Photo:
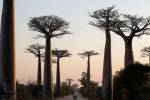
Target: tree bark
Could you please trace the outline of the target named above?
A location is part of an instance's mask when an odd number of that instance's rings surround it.
[[[125,67],[129,65],[134,63],[134,60],[132,46],[132,39],[128,38],[123,40],[125,41],[125,58],[124,65]]]
[[[150,64],[150,52],[148,56],[149,58],[149,66]]]
[[[61,96],[61,92],[60,79],[60,59],[61,58],[57,57],[57,66],[56,79],[56,96],[59,97]]]
[[[0,66],[2,70],[2,100],[16,100],[16,72],[15,55],[15,4],[14,6],[15,0],[3,0],[3,6],[1,24],[1,47],[0,49],[1,53],[0,57],[1,61],[1,66]]]
[[[90,87],[90,56],[88,56],[87,67],[87,95],[89,93]]]
[[[111,38],[109,29],[106,28],[106,41],[105,45],[104,58],[103,70],[103,74],[102,89],[102,99],[105,100],[112,100],[113,99],[112,96],[112,72],[111,57]]]
[[[43,90],[43,94],[44,100],[52,100],[53,96],[52,87],[52,69],[51,71],[52,67],[52,63],[51,65],[52,61],[51,55],[52,57],[51,50],[51,39],[50,38],[46,38],[46,44],[45,51],[45,55],[44,70],[44,79]]]
[[[2,100],[2,63],[1,56],[0,57],[0,100]],[[1,32],[0,35],[0,55],[2,54],[1,49]]]
[[[71,82],[70,80],[68,86],[69,84],[69,88],[71,85]]]
[[[42,57],[38,56],[38,67],[37,80],[37,85],[41,85],[41,58]]]

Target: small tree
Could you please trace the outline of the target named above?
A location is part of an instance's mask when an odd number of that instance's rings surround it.
[[[96,55],[100,54],[98,53],[97,53],[92,50],[90,51],[84,51],[83,53],[79,53],[79,55],[83,58],[87,57],[88,58],[87,63],[87,83],[86,81],[87,87],[87,95],[89,93],[90,87],[89,88],[90,84],[90,75],[91,77],[90,72],[90,57]]]
[[[42,50],[46,47],[42,45],[41,45],[37,43],[38,44],[34,44],[30,45],[27,49],[26,47],[26,53],[30,53],[34,55],[34,56],[38,58],[38,66],[37,79],[37,85],[41,85],[41,59],[43,52],[42,54]]]
[[[86,87],[87,83],[86,85],[87,79],[87,73],[86,72],[82,72],[81,77],[81,79],[78,79],[78,80],[85,89]]]
[[[56,16],[51,15],[49,16],[44,16],[36,17],[32,17],[29,21],[28,25],[30,30],[31,30],[42,33],[42,35],[38,35],[38,37],[44,37],[46,39],[45,54],[44,71],[44,77],[43,92],[44,100],[51,99],[52,99],[53,95],[52,88],[52,68],[51,70],[52,64],[52,60],[51,56],[52,58],[51,49],[51,39],[55,37],[60,37],[66,34],[70,34],[71,33],[66,30],[68,28],[69,24],[69,23],[64,20],[63,19]]]
[[[71,55],[69,51],[67,50],[60,50],[56,49],[52,51],[53,56],[57,57],[57,66],[56,79],[56,96],[59,96],[57,97],[61,96],[61,86],[60,83],[61,85],[60,78],[60,59],[66,57],[70,57]]]
[[[70,87],[72,82],[75,80],[69,78],[65,80],[68,82],[68,86]]]
[[[141,50],[142,54],[141,57],[147,57],[148,55],[149,59],[149,66],[150,64],[150,47],[145,47]]]

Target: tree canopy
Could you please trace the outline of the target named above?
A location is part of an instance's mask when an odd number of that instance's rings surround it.
[[[52,52],[53,56],[61,58],[66,57],[70,57],[71,55],[71,53],[67,50],[62,50],[54,49],[56,50],[52,50]]]
[[[69,23],[64,20],[63,19],[58,17],[54,15],[49,15],[51,16],[45,16],[35,17],[31,17],[31,19],[29,21],[28,25],[30,30],[32,30],[38,32],[43,33],[43,35],[39,35],[36,37],[47,37],[51,38],[56,37],[60,37],[64,35],[65,34],[71,34],[70,32],[66,30],[69,26]]]
[[[43,53],[40,51],[45,48],[45,46],[38,43],[30,45],[28,48],[27,47],[25,52],[28,53],[30,53],[34,54],[35,57],[43,56]]]
[[[138,99],[134,99],[137,98],[137,94],[142,95],[144,94],[139,93],[141,92],[136,90],[141,90],[142,87],[146,84],[150,82],[150,66],[144,65],[137,63],[136,64],[132,64],[117,72],[116,73],[114,77],[114,96],[115,100],[121,100],[117,98],[119,98],[124,99],[122,98],[127,98],[124,100],[136,100]],[[145,95],[147,95],[146,93]]]
[[[79,54],[82,58],[92,56],[100,54],[98,53],[97,53],[92,50],[90,51],[85,51],[81,53],[78,53],[78,56]]]

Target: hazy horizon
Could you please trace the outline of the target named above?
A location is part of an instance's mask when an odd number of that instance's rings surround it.
[[[114,5],[116,5],[116,9],[121,13],[136,15],[147,17],[150,16],[149,12],[150,8],[149,6],[150,2],[149,0],[145,0],[145,2],[138,0],[104,0],[106,1],[100,0],[16,0],[16,52],[17,76],[17,80],[24,82],[30,80],[36,80],[37,70],[37,59],[31,54],[25,53],[25,48],[34,43],[39,43],[43,44],[45,43],[44,39],[31,39],[38,34],[38,32],[34,32],[28,29],[27,24],[31,16],[32,17],[47,15],[55,15],[60,17],[64,19],[69,22],[70,22],[70,26],[69,31],[75,34],[71,35],[67,35],[62,38],[56,38],[52,39],[52,47],[60,49],[68,49],[73,55],[69,58],[65,58],[61,59],[61,80],[63,81],[67,78],[80,79],[82,71],[86,72],[86,64],[87,58],[82,59],[77,54],[85,50],[93,50],[100,53],[98,56],[91,57],[91,70],[92,80],[100,82],[102,77],[103,61],[103,54],[105,43],[105,35],[104,31],[97,29],[87,23],[93,19],[89,17],[88,12],[92,12],[96,10]],[[124,43],[122,38],[116,34],[112,33],[112,63],[113,73],[118,70],[123,69],[124,61]],[[135,61],[138,61],[142,63],[148,63],[148,58],[140,58],[141,53],[140,50],[145,46],[150,46],[149,39],[150,41],[150,36],[143,35],[142,37],[138,38],[134,38],[133,42],[133,46]],[[53,74],[55,80],[55,69],[57,65],[53,64]],[[0,14],[2,10],[2,0],[0,2]],[[42,67],[43,70],[43,64]]]

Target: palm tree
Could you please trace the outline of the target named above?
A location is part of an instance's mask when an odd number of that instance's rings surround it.
[[[43,56],[42,53],[42,49],[46,48],[44,47],[46,46],[41,45],[37,43],[38,44],[34,44],[30,45],[27,49],[26,47],[26,52],[29,53],[33,54],[34,56],[38,58],[38,66],[37,79],[37,85],[41,85],[41,57]]]
[[[141,50],[142,54],[141,56],[143,57],[147,57],[148,55],[149,59],[149,66],[150,64],[150,47],[145,47]]]
[[[119,18],[118,19],[114,21],[114,25],[112,26],[110,30],[112,31],[118,35],[122,37],[125,43],[125,58],[124,65],[125,67],[129,65],[130,64],[134,63],[134,59],[132,47],[132,42],[134,37],[138,37],[145,34],[149,34],[146,32],[149,30],[150,22],[150,17],[148,18],[146,18],[140,17],[136,15],[131,15],[125,14]],[[126,34],[127,33],[129,34]]]
[[[69,23],[64,20],[63,19],[53,15],[49,15],[51,16],[47,16],[33,17],[31,18],[28,24],[30,30],[31,30],[42,33],[42,35],[38,35],[38,37],[44,37],[46,39],[45,54],[44,72],[44,79],[43,90],[43,94],[44,100],[51,99],[52,99],[53,95],[52,88],[52,72],[51,74],[52,70],[51,68],[52,66],[52,60],[51,56],[52,58],[51,49],[51,39],[55,37],[60,37],[66,34],[70,34],[71,33],[64,29],[67,29],[69,25]]]
[[[53,56],[57,57],[57,65],[56,78],[56,96],[59,97],[61,96],[61,88],[60,83],[61,85],[60,78],[60,59],[66,57],[70,57],[71,55],[68,50],[62,50],[54,49],[56,50],[52,50],[52,52]]]
[[[87,80],[86,85],[87,83],[86,87],[87,85],[87,95],[89,93],[90,89],[90,76],[91,78],[90,71],[90,57],[96,55],[100,54],[98,53],[97,53],[92,50],[90,51],[84,51],[83,53],[79,53],[79,55],[83,58],[87,57],[88,58],[87,63]]]
[[[111,55],[111,40],[110,27],[115,23],[113,23],[119,16],[118,12],[115,9],[114,11],[114,6],[110,7],[109,7],[105,9],[102,9],[94,11],[90,16],[95,19],[94,21],[90,21],[90,24],[98,28],[99,29],[105,30],[106,38],[105,48],[104,53],[104,58],[103,69],[103,73],[102,90],[102,96],[103,100],[112,100],[112,72]]]
[[[1,89],[2,93],[0,94],[1,100],[16,100],[16,72],[15,55],[15,4],[15,0],[3,0],[3,7],[1,21],[1,29],[0,46],[1,46],[0,49],[0,69],[2,73],[1,79],[0,81]],[[4,91],[5,93],[5,95],[4,96]],[[5,96],[6,95],[7,95],[7,97]]]

